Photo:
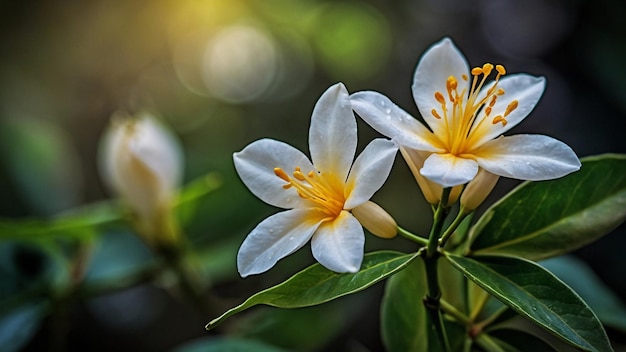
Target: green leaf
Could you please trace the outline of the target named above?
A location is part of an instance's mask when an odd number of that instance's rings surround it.
[[[447,253],[446,257],[451,263],[473,281],[521,315],[526,317],[551,333],[578,348],[588,351],[612,351],[609,341],[601,324],[586,303],[570,288],[545,269],[534,263],[523,259],[510,257],[484,256],[468,258]]]
[[[0,317],[0,346],[2,346],[2,351],[20,351],[23,347],[35,334],[47,311],[46,304],[31,302],[12,311]]]
[[[386,283],[381,310],[381,328],[382,338],[387,351],[428,351],[427,326],[428,326],[425,309],[422,299],[425,295],[427,286],[423,261],[419,260],[413,262],[404,269],[391,277]]]
[[[179,222],[184,225],[189,222],[192,217],[197,213],[198,203],[203,197],[218,189],[222,184],[222,180],[219,174],[215,172],[212,172],[193,180],[185,185],[178,194],[174,202],[174,205]]]
[[[230,316],[256,305],[263,304],[281,308],[295,308],[311,306],[321,304],[346,295],[360,291],[395,273],[403,268],[415,258],[417,254],[407,254],[390,251],[380,251],[364,255],[360,272],[341,274],[333,272],[316,263],[301,271],[282,283],[253,295],[240,305],[229,310],[219,317],[207,324],[206,329],[212,329]]]
[[[540,263],[544,267],[550,271],[562,280],[579,294],[589,305],[603,324],[622,331],[626,331],[626,308],[616,295],[606,286],[584,262],[572,256],[561,256],[563,257],[553,258]]]
[[[503,328],[504,329],[495,329],[486,333],[480,334],[477,338],[477,343],[484,349],[489,352],[554,352],[557,350],[540,338],[536,336],[520,330]]]
[[[522,184],[487,210],[475,225],[470,234],[470,253],[475,254],[498,254],[518,256],[533,260],[544,259],[571,251],[594,241],[608,233],[626,219],[626,155],[610,154],[582,159],[581,170],[560,179],[538,182],[527,182]]]
[[[248,339],[236,338],[204,338],[191,342],[187,343],[174,349],[174,352],[221,352],[225,351],[232,352],[246,352],[250,351],[261,352],[282,352],[286,350],[269,345],[262,342]]]
[[[39,241],[48,241],[60,238],[91,239],[95,234],[95,228],[93,227],[115,222],[120,220],[120,214],[115,204],[108,202],[101,202],[74,209],[68,212],[62,213],[51,219],[45,220],[36,218],[15,220],[13,219],[0,219],[0,240]]]

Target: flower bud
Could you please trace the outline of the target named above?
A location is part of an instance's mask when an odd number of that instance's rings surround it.
[[[99,154],[100,173],[108,187],[128,204],[134,213],[137,230],[149,244],[169,245],[177,241],[177,231],[174,226],[171,212],[172,200],[182,179],[183,158],[179,142],[164,126],[148,113],[143,113],[134,118],[118,114],[113,115],[110,125],[101,139]]]
[[[424,162],[429,155],[428,152],[419,151],[400,146],[400,150],[402,155],[410,169],[428,203],[435,205],[440,203],[443,187],[423,176],[420,172],[420,170],[423,166]],[[464,186],[460,185],[452,188],[448,198],[447,206],[450,206],[457,201]]]
[[[469,182],[462,193],[460,203],[462,208],[470,211],[476,209],[486,198],[491,192],[495,186],[500,176],[491,173],[481,168],[480,168],[477,174],[472,181]]]
[[[381,207],[377,204],[371,201],[368,201],[352,209],[351,212],[356,219],[370,232],[375,235],[382,238],[394,238],[397,234],[397,225],[394,219]]]

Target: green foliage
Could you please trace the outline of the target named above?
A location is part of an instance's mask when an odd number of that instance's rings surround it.
[[[514,310],[565,341],[583,350],[590,351],[612,351],[611,347],[605,332],[595,315],[583,300],[572,290],[552,274],[540,266],[532,262],[518,258],[491,256],[481,256],[470,258],[447,254],[446,258],[469,278],[485,290],[496,297]]]
[[[616,295],[606,286],[584,262],[572,256],[561,256],[563,257],[552,258],[542,262],[540,264],[558,277],[579,294],[584,301],[588,304],[603,324],[622,331],[626,331],[626,308]]]
[[[477,338],[477,344],[488,352],[522,352],[526,351],[539,352],[555,352],[556,350],[550,345],[536,336],[520,330],[510,329],[505,328],[503,329],[495,329],[486,333],[482,333]]]
[[[381,331],[384,344],[389,351],[428,351],[427,326],[426,312],[422,300],[426,292],[426,280],[424,266],[422,261],[414,261],[404,269],[393,276],[387,281],[381,309]]]
[[[473,228],[470,235],[471,241],[470,252],[474,254],[493,254],[512,255],[534,260],[544,259],[562,254],[584,246],[607,234],[626,219],[626,156],[608,154],[582,159],[582,167],[579,171],[559,179],[539,182],[526,182],[488,209]]]
[[[240,305],[229,310],[209,323],[206,328],[211,330],[227,318],[246,309],[259,304],[263,304],[281,308],[295,308],[311,306],[324,303],[342,296],[360,291],[399,271],[411,262],[417,256],[413,254],[406,254],[390,251],[380,251],[365,255],[360,271],[356,273],[340,274],[330,271],[317,263],[301,271],[282,283],[253,295]]]

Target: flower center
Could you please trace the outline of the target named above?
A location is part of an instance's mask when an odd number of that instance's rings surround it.
[[[500,96],[505,94],[504,89],[498,87],[499,78],[507,73],[502,65],[495,65],[496,76],[494,84],[489,88],[483,96],[479,96],[486,80],[494,70],[494,65],[487,63],[480,67],[475,67],[470,71],[473,77],[469,93],[464,89],[459,93],[458,88],[458,79],[452,75],[448,77],[446,82],[447,98],[440,90],[434,93],[435,98],[441,105],[441,111],[434,108],[430,111],[435,118],[444,120],[446,135],[438,136],[445,145],[449,152],[455,155],[461,155],[471,150],[474,142],[481,134],[477,132],[483,122],[491,120],[492,125],[500,124],[504,127],[507,123],[506,117],[518,107],[518,100],[511,101],[502,114],[492,117],[490,115]],[[468,76],[464,74],[461,79],[468,81]]]
[[[287,182],[282,188],[289,189],[293,187],[301,198],[306,199],[314,203],[317,208],[331,217],[337,217],[343,209],[345,198],[343,194],[343,187],[332,177],[327,177],[319,172],[311,171],[305,175],[298,166],[293,173],[293,177],[289,176],[283,169],[277,167],[273,169],[276,176]]]

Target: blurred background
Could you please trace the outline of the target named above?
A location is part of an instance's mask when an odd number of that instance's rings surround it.
[[[276,210],[253,197],[235,175],[231,155],[259,137],[279,139],[307,152],[308,125],[314,104],[327,87],[341,80],[351,92],[376,89],[417,117],[410,89],[414,68],[425,49],[446,35],[452,38],[473,66],[489,62],[503,64],[509,73],[524,72],[547,77],[548,87],[536,110],[510,133],[541,133],[560,139],[572,147],[580,157],[609,152],[626,154],[626,139],[622,130],[626,116],[626,21],[626,3],[616,0],[500,0],[332,1],[310,0],[152,0],[122,1],[86,0],[82,1],[0,1],[0,217],[7,219],[47,218],[72,209],[106,200],[111,196],[98,174],[98,141],[114,111],[151,111],[172,128],[182,141],[186,159],[185,176],[186,183],[210,173],[221,187],[199,199],[184,221],[184,231],[212,270],[213,294],[224,302],[209,316],[170,296],[161,286],[142,283],[87,299],[57,300],[41,293],[63,279],[55,251],[42,250],[37,241],[5,241],[0,247],[0,294],[13,297],[12,303],[1,307],[0,338],[10,336],[15,350],[40,350],[51,346],[59,350],[169,351],[199,338],[229,335],[250,337],[285,348],[300,350],[380,350],[378,307],[383,285],[311,310],[280,311],[262,307],[250,310],[243,319],[207,334],[203,326],[216,315],[255,292],[279,282],[313,262],[308,245],[265,274],[243,280],[236,274],[235,259],[238,246],[257,223]],[[95,241],[86,278],[114,277],[150,260],[151,252],[122,225],[106,227],[103,238]],[[431,214],[403,161],[399,157],[388,182],[373,198],[394,216],[400,225],[420,234],[428,231]],[[625,258],[626,229],[623,225],[603,239],[576,252],[621,299],[626,301]],[[382,241],[368,235],[366,249],[391,248],[409,251],[413,246],[402,239]],[[359,121],[360,148],[379,135]],[[502,179],[490,200],[503,195],[518,182]],[[611,337],[624,342],[624,335],[609,331]],[[72,242],[60,250],[72,250]]]

